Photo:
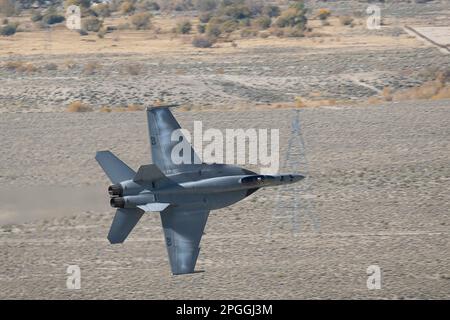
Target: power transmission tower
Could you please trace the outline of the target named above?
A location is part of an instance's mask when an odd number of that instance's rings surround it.
[[[276,233],[289,231],[295,235],[299,233],[301,223],[309,221],[315,231],[319,231],[320,226],[318,218],[314,213],[313,199],[316,197],[311,193],[311,180],[309,176],[309,170],[304,141],[301,129],[300,114],[299,110],[295,110],[295,115],[292,120],[291,131],[285,158],[279,172],[291,172],[304,175],[305,177],[302,181],[289,185],[283,185],[277,188],[277,194],[275,198],[275,205],[272,214],[269,229],[269,236]]]

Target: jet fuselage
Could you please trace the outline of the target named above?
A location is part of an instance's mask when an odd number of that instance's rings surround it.
[[[198,166],[197,170],[179,175],[176,173],[167,175],[168,180],[162,181],[161,183],[141,184],[132,180],[122,182],[118,184],[110,186],[111,206],[119,208],[132,208],[149,203],[169,203],[173,206],[181,205],[185,206],[200,207],[210,210],[222,208],[239,201],[246,197],[261,187],[275,186],[297,182],[304,177],[300,175],[260,175],[238,167],[225,165],[218,165],[214,164],[210,165],[203,164]]]

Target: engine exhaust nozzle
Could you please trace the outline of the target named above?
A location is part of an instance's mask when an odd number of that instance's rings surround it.
[[[108,192],[111,197],[122,196],[123,194],[123,187],[119,184],[115,184],[108,187]]]
[[[112,199],[111,197],[110,203],[111,207],[116,208],[124,208],[125,206],[125,199],[122,197],[113,197]]]

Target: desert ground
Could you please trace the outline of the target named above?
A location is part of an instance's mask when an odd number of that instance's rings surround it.
[[[83,38],[59,25],[50,31],[18,32],[14,37],[0,37],[0,241],[0,299],[394,299],[450,299],[450,112],[449,79],[434,83],[437,72],[450,70],[450,53],[406,28],[433,28],[432,37],[446,43],[450,9],[447,1],[432,1],[424,4],[404,3],[387,7],[381,30],[367,30],[364,16],[355,17],[355,27],[342,26],[333,15],[326,27],[311,19],[315,35],[299,38],[238,38],[216,43],[211,49],[192,48],[189,36],[172,36],[144,31],[118,30],[100,40],[94,33]],[[183,128],[192,129],[193,121],[202,121],[204,128],[280,129],[280,163],[289,155],[293,119],[300,118],[304,154],[298,165],[287,163],[280,171],[306,173],[308,188],[265,189],[228,208],[210,213],[196,269],[201,272],[180,276],[171,276],[159,215],[146,214],[124,244],[111,246],[106,238],[114,213],[106,192],[109,182],[94,159],[96,150],[111,150],[134,169],[151,162],[145,111],[122,112],[130,105],[149,106],[157,100],[181,104],[173,111]],[[327,5],[336,15],[364,11],[368,4],[356,1],[306,2],[312,11]],[[372,264],[382,268],[381,290],[367,290],[367,269]],[[81,290],[69,290],[66,286],[68,265],[78,265],[81,270]],[[67,112],[69,104],[79,100],[90,107],[90,112]],[[275,220],[281,210],[293,215],[297,222],[280,224]],[[163,16],[154,18],[169,31],[172,18]],[[297,201],[308,206],[295,210],[288,205]],[[441,85],[441,94],[429,86]],[[23,68],[11,68],[10,62]],[[257,171],[258,166],[244,165]]]
[[[299,229],[295,234],[291,228],[268,230],[273,225],[272,210],[276,209],[276,190],[260,190],[240,203],[211,214],[204,235],[197,269],[205,272],[182,276],[171,276],[158,214],[144,216],[128,240],[122,245],[110,245],[106,238],[113,214],[106,191],[109,182],[93,159],[96,150],[111,149],[133,168],[150,160],[144,112],[103,113],[53,113],[3,114],[0,123],[3,132],[8,132],[1,141],[2,153],[1,183],[4,188],[21,193],[25,208],[39,216],[39,205],[47,209],[46,215],[32,222],[3,225],[0,233],[2,273],[0,278],[2,298],[188,298],[211,299],[234,298],[394,298],[449,298],[449,212],[450,198],[448,190],[450,171],[449,166],[450,102],[442,102],[387,104],[378,106],[301,109],[300,115],[309,165],[309,173],[314,205],[308,215],[298,211]],[[191,129],[193,120],[201,120],[205,126],[221,129],[247,127],[249,123],[256,128],[281,128],[281,154],[285,154],[294,110],[274,110],[231,112],[180,112],[174,111],[182,126]],[[366,267],[374,264],[382,268],[382,289],[369,291],[366,286]],[[66,288],[66,267],[71,264],[80,265],[82,288],[74,291]],[[283,197],[292,202],[300,195],[287,188]],[[4,213],[14,199],[5,198],[0,207]],[[69,202],[65,212],[63,204],[53,208],[52,203]],[[319,220],[319,228],[313,228],[312,218]],[[71,201],[72,194],[82,201]],[[90,194],[82,194],[85,187]],[[51,192],[58,186],[59,193]]]

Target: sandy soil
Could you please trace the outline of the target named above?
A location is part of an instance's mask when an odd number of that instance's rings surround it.
[[[375,106],[301,109],[300,116],[309,164],[311,212],[298,212],[299,231],[274,229],[269,237],[268,232],[273,223],[272,212],[278,206],[274,199],[277,191],[264,190],[231,207],[213,212],[208,222],[197,267],[205,272],[175,277],[170,275],[159,219],[156,215],[145,216],[125,244],[112,246],[105,239],[114,212],[107,205],[106,187],[109,183],[93,158],[96,150],[111,149],[134,168],[150,160],[144,113],[93,113],[79,114],[57,113],[2,114],[0,127],[3,137],[0,143],[1,152],[0,183],[2,189],[23,190],[21,202],[39,198],[38,205],[57,199],[62,203],[69,201],[68,208],[28,222],[36,211],[31,204],[25,213],[13,198],[0,194],[0,217],[10,208],[9,221],[21,221],[2,225],[0,231],[0,298],[190,298],[211,299],[234,298],[450,298],[449,205],[450,101],[398,103]],[[293,110],[270,110],[249,112],[175,112],[182,125],[189,129],[193,120],[202,120],[205,128],[280,128],[282,152],[284,156],[290,133],[290,122],[294,114]],[[374,263],[382,268],[382,289],[369,291],[366,287],[366,268]],[[82,277],[81,290],[75,291],[66,289],[66,269],[69,264],[80,265]],[[94,200],[87,197],[76,206],[67,199],[81,199],[83,188],[96,195]],[[283,195],[291,200],[300,196],[288,190]],[[60,187],[61,193],[47,192],[46,186]],[[313,228],[312,218],[319,220],[319,228]],[[303,168],[286,168],[295,172]]]

